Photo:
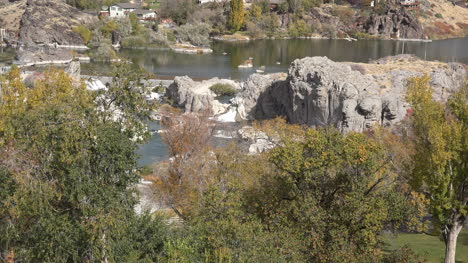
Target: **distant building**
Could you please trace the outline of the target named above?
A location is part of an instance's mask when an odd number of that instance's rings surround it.
[[[156,12],[151,10],[140,9],[136,9],[136,10],[132,12],[135,14],[140,21],[147,21],[156,20]]]
[[[134,13],[140,21],[145,21],[156,20],[156,12],[152,10],[148,10],[142,9],[140,4],[132,3],[119,3],[113,5],[108,8],[108,11],[102,11],[100,12],[100,16],[108,16],[111,18],[116,18],[128,16],[130,13]]]
[[[420,4],[418,0],[400,0],[400,5],[406,8],[407,9],[417,9],[419,8],[419,4]]]
[[[134,11],[140,7],[139,5],[130,3],[118,3],[120,4],[115,4],[110,6],[109,9],[109,17],[114,18],[119,17],[123,17]]]

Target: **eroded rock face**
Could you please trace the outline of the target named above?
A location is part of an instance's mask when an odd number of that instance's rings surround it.
[[[79,34],[72,31],[73,27],[81,24],[85,25],[96,21],[97,17],[85,13],[71,6],[60,0],[19,0],[18,4],[14,3],[3,8],[10,14],[14,11],[7,11],[14,6],[17,18],[10,21],[9,29],[16,31],[11,34],[17,39],[9,39],[10,44],[17,42],[22,45],[31,46],[39,44],[49,44],[70,45],[74,46],[79,45],[83,45],[83,41]]]
[[[362,70],[354,70],[350,64],[334,62],[325,57],[314,57],[295,60],[291,65],[286,79],[282,80],[274,76],[267,75],[263,76],[253,75],[244,83],[244,88],[234,100],[238,105],[238,116],[247,120],[272,118],[276,116],[285,116],[290,123],[305,124],[312,127],[323,126],[334,126],[343,132],[367,130],[375,125],[392,126],[405,118],[409,106],[405,100],[407,81],[410,77],[420,76],[425,73],[431,77],[431,84],[434,90],[434,98],[441,101],[445,101],[453,91],[464,85],[466,70],[461,64],[446,64],[438,62],[425,62],[413,57],[396,57],[397,64],[392,64],[391,59],[388,65],[377,65],[383,61],[378,61],[373,64],[366,64],[366,68],[375,70],[372,74],[362,74],[367,70],[362,66]],[[399,63],[414,67],[406,68],[398,64]]]
[[[283,105],[276,100],[281,96],[275,96],[281,94],[273,94],[271,93],[277,91],[276,86],[282,85],[282,83],[286,78],[286,74],[282,73],[265,75],[255,74],[251,75],[243,84],[243,89],[233,100],[233,105],[237,106],[238,118],[247,120],[258,119],[263,119],[272,118],[278,115],[283,110],[277,107]]]
[[[366,32],[373,35],[377,35],[390,38],[391,37],[401,38],[416,39],[421,39],[424,37],[423,28],[415,17],[408,12],[403,9],[389,9],[384,15],[372,14],[360,27]]]
[[[42,63],[46,62],[53,63],[67,61],[71,61],[73,57],[72,53],[68,50],[64,49],[46,48],[48,49],[24,49],[19,51],[16,56],[18,61],[23,64],[34,63]]]
[[[183,77],[176,77],[171,85],[170,84],[166,91],[166,97],[170,100],[177,106],[183,108],[187,112],[208,112],[209,114],[216,115],[223,113],[227,110],[229,104],[220,102],[217,98],[215,93],[210,90],[210,87],[216,84],[228,84],[236,89],[240,88],[238,84],[231,80],[221,79],[215,78],[201,82],[197,82],[186,76]]]

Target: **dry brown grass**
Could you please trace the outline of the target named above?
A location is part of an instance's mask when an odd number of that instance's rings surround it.
[[[25,6],[26,0],[23,0],[16,3],[8,5],[2,8],[0,8],[0,16],[2,19],[4,24],[0,26],[1,27],[9,31],[17,32],[19,31],[20,23],[21,18],[25,11]]]
[[[405,70],[417,73],[428,74],[439,68],[446,68],[449,66],[445,63],[436,61],[427,61],[420,59],[416,57],[412,57],[408,59],[392,59],[383,64],[367,63],[357,63],[345,62],[353,67],[351,68],[360,68],[361,74],[363,71],[367,75],[380,75],[382,76],[391,71],[398,70]],[[387,87],[380,90],[380,93],[384,93],[389,90],[392,85],[391,80],[385,77],[377,79],[377,83],[382,87]]]
[[[444,0],[426,0],[430,3],[431,8],[430,12],[434,14],[440,14],[443,16],[440,18],[436,18],[433,16],[421,17],[420,19],[422,24],[425,29],[425,34],[434,39],[440,39],[454,37],[463,37],[468,35],[468,29],[466,26],[468,19],[468,9],[458,6],[454,5],[448,1]]]

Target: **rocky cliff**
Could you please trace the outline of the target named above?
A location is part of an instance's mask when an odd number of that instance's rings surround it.
[[[434,97],[439,100],[446,100],[451,92],[464,84],[466,73],[464,66],[453,63],[449,64],[423,61],[411,56],[399,56],[378,60],[370,64],[342,63],[334,62],[325,57],[315,57],[296,60],[291,65],[286,79],[278,79],[277,75],[268,76],[253,75],[244,84],[242,92],[235,98],[234,102],[237,106],[238,116],[244,119],[265,119],[283,115],[291,123],[305,124],[313,127],[333,125],[343,132],[356,131],[362,131],[375,125],[391,126],[401,121],[406,115],[408,106],[404,98],[408,78],[428,74],[432,79],[431,84],[434,89]]]
[[[0,8],[0,15],[3,21],[1,27],[7,28],[9,37],[5,40],[12,45],[18,43],[23,45],[32,46],[39,44],[79,45],[83,45],[83,41],[79,34],[72,31],[73,27],[82,24],[92,23],[97,20],[97,17],[85,13],[68,5],[64,1],[58,0],[19,0]]]
[[[366,21],[359,26],[363,31],[368,33],[372,35],[377,35],[381,37],[388,38],[396,38],[419,39],[424,39],[424,33],[423,28],[417,18],[415,17],[404,9],[400,8],[393,8],[388,10],[383,14],[373,14],[368,17]]]

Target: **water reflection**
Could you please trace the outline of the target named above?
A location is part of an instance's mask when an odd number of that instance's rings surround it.
[[[160,78],[172,78],[176,76],[188,75],[193,78],[205,79],[215,77],[238,79],[245,79],[260,66],[266,66],[265,73],[280,72],[285,72],[291,62],[295,59],[310,56],[326,56],[333,60],[338,61],[366,62],[386,56],[400,54],[415,54],[420,57],[429,60],[438,60],[448,62],[460,62],[468,64],[468,38],[461,38],[429,42],[412,42],[381,40],[361,40],[357,41],[335,40],[303,39],[279,40],[259,40],[242,43],[216,42],[212,43],[213,53],[202,55],[184,54],[176,53],[170,50],[158,50],[124,49],[120,51],[120,55],[130,59],[137,65],[142,65],[149,71],[154,73]],[[104,74],[110,71],[110,63],[94,63],[83,64],[83,73],[88,74]],[[0,49],[0,63],[11,63],[14,57],[14,50],[8,49]],[[253,57],[253,69],[240,69],[237,67],[250,57]]]
[[[338,61],[366,62],[386,56],[400,54],[415,54],[420,57],[430,60],[438,60],[448,62],[457,62],[468,63],[468,38],[429,42],[411,42],[376,40],[363,40],[357,41],[305,39],[283,40],[259,40],[243,43],[234,43],[216,42],[212,44],[213,54],[197,55],[180,54],[167,50],[133,50],[127,49],[120,52],[124,56],[131,59],[135,63],[142,65],[148,70],[160,76],[172,77],[173,76],[188,75],[195,78],[204,78],[217,77],[237,79],[244,79],[254,72],[256,68],[265,65],[267,73],[285,71],[294,59],[310,56],[326,56],[333,60]],[[237,66],[249,58],[253,57],[254,69],[238,69]]]

